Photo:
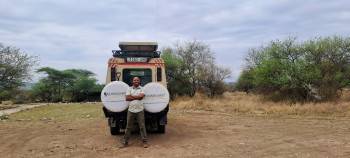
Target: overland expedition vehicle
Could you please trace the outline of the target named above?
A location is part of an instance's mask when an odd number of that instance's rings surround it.
[[[107,74],[106,85],[114,81],[120,81],[125,82],[128,86],[132,86],[132,78],[138,76],[141,80],[141,86],[144,86],[148,83],[158,83],[162,85],[160,88],[148,88],[153,91],[155,90],[164,88],[167,94],[169,93],[166,89],[166,79],[164,61],[160,57],[161,52],[156,50],[158,46],[156,42],[120,42],[119,45],[120,50],[113,50],[113,57],[108,60],[108,69]],[[148,131],[154,131],[160,133],[165,133],[165,130],[167,122],[167,115],[169,108],[168,102],[166,102],[160,111],[152,112],[147,111],[147,109],[145,106],[145,119],[146,127]],[[121,130],[125,130],[126,126],[127,114],[127,108],[118,111],[112,111],[104,106],[103,111],[106,118],[108,118],[108,123],[110,130],[111,135],[121,134]],[[101,99],[103,95],[107,96],[112,93],[107,91],[101,93]],[[119,102],[122,102],[124,96],[121,95]],[[145,91],[146,96],[145,97],[146,99],[147,95]],[[118,83],[120,82],[113,82]]]

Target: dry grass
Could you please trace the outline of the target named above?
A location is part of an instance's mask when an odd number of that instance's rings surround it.
[[[90,103],[71,103],[67,104],[63,103],[58,103],[56,104],[51,104],[44,106],[31,109],[12,114],[8,117],[9,121],[30,121],[28,120],[35,121],[66,121],[83,120],[90,119],[103,118],[102,106],[101,103],[96,104]]]
[[[268,101],[261,96],[253,94],[247,94],[240,92],[229,93],[225,93],[222,97],[214,98],[209,98],[203,95],[199,94],[192,98],[186,97],[179,97],[174,100],[171,104],[172,108],[186,110],[203,110],[225,112],[232,112],[253,114],[264,115],[303,115],[312,116],[316,115],[337,116],[350,116],[350,91],[345,91],[342,97],[336,101],[317,103],[301,103],[279,102]]]

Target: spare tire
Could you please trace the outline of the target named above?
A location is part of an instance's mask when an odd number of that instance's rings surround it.
[[[145,110],[151,113],[157,113],[165,109],[167,106],[169,102],[169,93],[166,87],[158,83],[156,83],[152,82],[154,83],[149,83],[144,86],[144,90],[145,96],[143,100]]]
[[[126,110],[128,106],[128,102],[126,100],[125,96],[129,86],[125,83],[121,81],[113,81],[105,86],[102,91],[101,94],[101,100],[105,108],[113,112],[120,112]]]

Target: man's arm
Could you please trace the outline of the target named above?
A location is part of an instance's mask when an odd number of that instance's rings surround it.
[[[129,89],[126,94],[126,101],[141,100],[143,99],[145,95],[143,89],[141,89],[141,91],[139,95],[133,96],[131,94],[131,90]]]
[[[138,101],[139,100],[142,100],[144,97],[145,96],[143,92],[141,93],[137,96]]]
[[[141,90],[138,96],[139,98],[137,99],[141,100],[145,97],[144,90],[142,86],[141,89]]]
[[[144,93],[140,93],[140,95],[139,95],[141,98],[142,100],[145,96],[145,94]]]
[[[126,93],[126,101],[131,101],[136,99],[131,95],[131,89],[129,88]]]
[[[130,95],[126,95],[126,101],[131,101],[136,100],[135,96]]]
[[[140,93],[140,94],[136,96],[128,95],[126,97],[126,101],[140,100],[142,100],[144,97],[145,96],[144,93]]]

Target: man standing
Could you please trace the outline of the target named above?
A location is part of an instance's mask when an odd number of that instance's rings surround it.
[[[126,128],[123,142],[121,147],[125,147],[128,145],[128,141],[131,135],[131,132],[133,128],[135,118],[137,119],[138,125],[140,129],[140,132],[143,143],[143,147],[146,148],[148,147],[147,139],[147,135],[145,126],[144,109],[143,103],[142,100],[143,99],[145,95],[144,94],[143,87],[140,86],[140,78],[138,77],[134,77],[132,82],[132,86],[130,87],[129,88],[126,94],[126,101],[130,101],[129,104],[127,116],[127,124]]]

